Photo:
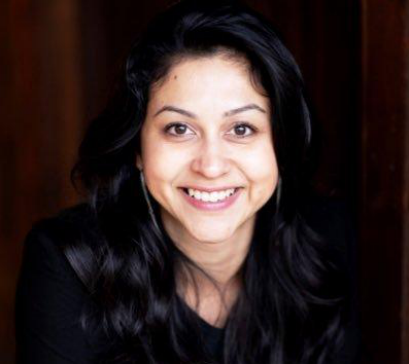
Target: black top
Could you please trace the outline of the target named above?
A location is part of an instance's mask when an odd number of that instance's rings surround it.
[[[17,360],[19,364],[90,364],[101,349],[101,345],[96,338],[86,334],[82,331],[79,320],[82,307],[90,301],[86,290],[59,248],[79,231],[84,234],[89,225],[89,214],[85,203],[63,211],[58,216],[36,223],[25,239],[23,261],[17,289],[16,306]],[[343,204],[332,201],[317,201],[306,210],[307,221],[321,234],[329,237],[341,254],[346,267],[354,277],[355,258],[354,251],[355,237]],[[356,317],[353,317],[347,332],[346,342],[343,349],[331,364],[357,364],[360,351],[360,333]],[[221,361],[223,345],[224,329],[214,327],[199,317],[200,323],[206,346],[216,359]],[[180,298],[179,304],[187,306]]]

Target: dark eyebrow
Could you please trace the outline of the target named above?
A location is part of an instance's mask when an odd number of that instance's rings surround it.
[[[245,111],[252,110],[257,110],[263,113],[267,113],[266,112],[264,109],[257,105],[253,103],[236,109],[230,110],[224,113],[223,116],[225,117],[232,116]]]
[[[243,112],[250,110],[257,110],[263,113],[267,113],[264,109],[257,105],[253,103],[242,107],[230,110],[224,113],[223,114],[224,117],[232,116],[237,114]],[[183,109],[181,109],[177,107],[169,105],[165,105],[153,115],[155,117],[161,113],[166,111],[179,113],[179,114],[192,118],[196,118],[195,114]]]
[[[161,113],[166,111],[175,112],[188,117],[192,118],[196,118],[196,115],[190,112],[183,109],[178,108],[173,106],[167,105],[163,107],[158,111],[154,114],[154,118],[155,117]]]

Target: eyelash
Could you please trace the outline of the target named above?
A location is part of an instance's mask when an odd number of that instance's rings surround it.
[[[245,127],[246,129],[251,131],[252,132],[248,135],[235,135],[240,138],[244,138],[252,135],[256,133],[256,128],[251,125],[251,124],[244,122],[238,122],[233,126],[233,130],[234,129],[238,127]]]
[[[169,133],[169,130],[174,127],[179,126],[185,126],[187,125],[180,123],[174,122],[172,123],[171,123],[167,125],[166,125],[164,129],[165,133],[176,136],[181,135],[179,134],[173,133]]]
[[[240,138],[244,138],[252,135],[257,132],[256,128],[251,125],[251,124],[244,122],[239,122],[234,125],[233,128],[234,129],[238,127],[246,127],[246,128],[251,130],[251,134],[249,135],[234,135]],[[168,134],[177,137],[181,137],[185,135],[187,134],[182,134],[170,133],[169,130],[174,127],[181,126],[188,128],[189,127],[185,124],[177,122],[173,122],[165,126],[164,132]]]

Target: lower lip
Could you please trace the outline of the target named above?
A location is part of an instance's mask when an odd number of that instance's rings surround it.
[[[216,211],[225,209],[229,207],[236,201],[239,196],[241,192],[242,188],[238,188],[234,194],[221,201],[213,202],[206,202],[199,200],[196,199],[187,194],[183,189],[179,189],[186,200],[186,201],[196,208],[200,209],[201,210],[212,211]]]

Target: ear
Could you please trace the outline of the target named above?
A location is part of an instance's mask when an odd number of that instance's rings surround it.
[[[138,156],[137,154],[136,159],[136,165],[137,167],[140,171],[143,170],[142,160],[139,154]]]

